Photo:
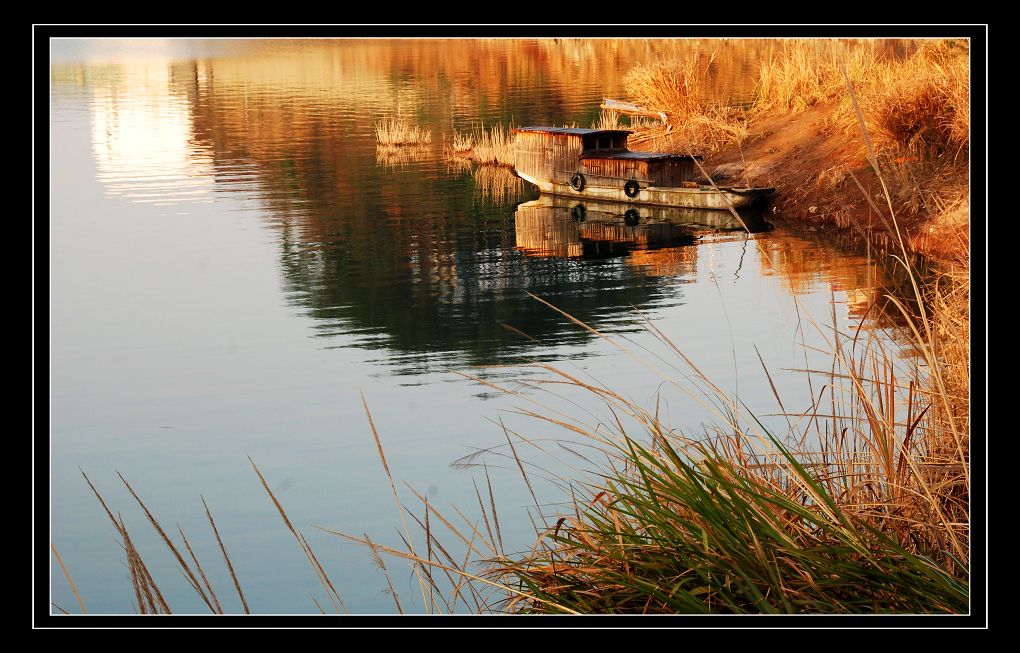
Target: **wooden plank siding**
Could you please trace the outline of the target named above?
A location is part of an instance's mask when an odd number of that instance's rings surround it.
[[[589,183],[596,183],[600,185],[621,186],[629,179],[636,179],[640,182],[646,182],[650,181],[649,172],[649,162],[640,160],[624,159],[600,158],[585,156],[581,162],[581,168],[589,179]]]
[[[680,187],[685,182],[693,181],[698,175],[697,167],[692,158],[687,157],[683,158],[674,158],[649,161],[649,178],[653,180],[653,186]]]
[[[515,167],[533,177],[560,183],[568,184],[572,174],[579,169],[579,161],[583,146],[582,137],[573,135],[536,132],[518,132],[515,139],[516,153]]]
[[[692,159],[681,155],[657,158],[650,152],[647,159],[640,158],[643,152],[634,157],[619,155],[627,153],[627,134],[623,132],[578,134],[536,131],[517,131],[516,136],[516,168],[530,177],[569,185],[572,174],[578,171],[584,173],[588,184],[621,187],[628,179],[637,179],[643,186],[678,187],[697,178],[697,169]]]
[[[697,170],[693,160],[687,157],[676,157],[647,160],[609,157],[603,158],[585,153],[581,159],[581,169],[589,177],[589,183],[610,186],[622,186],[628,179],[637,179],[643,186],[648,185],[663,187],[680,187],[685,182],[693,181],[697,175]]]

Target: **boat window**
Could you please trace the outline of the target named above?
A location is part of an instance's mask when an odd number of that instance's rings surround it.
[[[627,138],[625,134],[619,134],[614,136],[613,141],[613,145],[614,149],[626,149],[626,142]]]
[[[598,142],[597,149],[611,149],[611,135],[600,135],[598,138]]]
[[[583,137],[583,150],[592,150],[596,149],[596,140],[595,135],[587,135]]]

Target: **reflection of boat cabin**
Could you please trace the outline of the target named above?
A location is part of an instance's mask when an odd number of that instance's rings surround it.
[[[546,198],[519,204],[515,213],[515,249],[530,255],[564,257],[568,258],[618,256],[627,254],[636,250],[694,244],[695,238],[689,226],[670,222],[648,222],[629,224],[622,213],[607,209],[611,204],[598,209],[594,202],[589,210],[580,204],[571,207],[557,205]]]
[[[627,149],[628,130],[605,130],[573,128],[525,127],[516,130],[516,169],[530,177],[567,185],[576,171],[585,175],[587,185],[618,187],[632,178],[644,185],[663,187],[680,187],[696,178],[699,172],[693,156],[650,152],[634,152]]]

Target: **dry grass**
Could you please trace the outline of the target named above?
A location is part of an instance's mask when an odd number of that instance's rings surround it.
[[[473,153],[477,163],[513,167],[515,162],[515,150],[513,132],[513,126],[505,127],[501,125],[496,125],[486,131],[483,124],[474,135]]]
[[[282,505],[272,491],[267,481],[253,461],[249,456],[249,461],[263,486],[272,501],[285,525],[295,538],[300,548],[307,558],[312,569],[319,580],[327,596],[338,613],[343,605],[342,599],[302,533],[293,526]]]
[[[834,166],[820,174],[815,187],[824,194],[843,187],[854,193],[848,200],[859,200],[854,183],[846,184],[848,170],[866,157],[881,168],[892,208],[904,219],[916,216],[913,226],[925,220],[924,233],[914,235],[919,251],[952,256],[953,241],[965,238],[967,217],[961,228],[955,223],[945,232],[943,216],[960,217],[969,191],[969,45],[963,40],[936,40],[921,42],[905,59],[878,55],[879,50],[865,43],[842,51],[810,42],[789,42],[761,65],[755,100],[747,115],[753,121],[788,112],[797,112],[816,105],[825,105],[824,132],[846,135],[848,148]],[[864,139],[860,130],[862,120],[869,127]],[[853,88],[856,108],[846,91]]]
[[[705,86],[708,70],[714,58],[697,52],[689,57],[658,60],[644,65],[639,65],[629,71],[624,80],[624,86],[629,96],[638,104],[654,111],[663,111],[667,114],[668,122],[672,124],[678,124],[689,117],[703,112],[707,93]]]
[[[933,418],[941,421],[946,429],[958,422],[960,431],[969,433],[969,421],[968,404],[970,385],[970,353],[969,304],[970,296],[969,271],[964,267],[957,267],[944,272],[931,291],[933,341],[937,358],[944,362],[941,369],[946,399],[936,407]]]
[[[769,112],[799,112],[820,103],[845,98],[845,87],[842,71],[844,66],[855,84],[874,77],[876,68],[879,63],[873,50],[862,46],[847,52],[840,52],[813,42],[796,41],[783,45],[779,52],[772,55],[760,65],[752,110],[757,116]]]
[[[513,168],[515,160],[515,151],[513,131],[513,126],[505,127],[497,124],[488,130],[481,124],[470,133],[454,132],[453,136],[444,149],[445,158],[447,162],[457,166],[459,161],[467,160],[482,165],[488,165],[508,167]]]
[[[61,557],[54,544],[51,543],[51,548],[68,583],[80,607],[82,614],[87,614],[87,611],[83,601]],[[63,608],[59,608],[64,614],[69,614]]]
[[[387,146],[423,145],[431,143],[431,131],[422,129],[415,125],[412,125],[400,117],[391,117],[375,124],[377,144]]]
[[[672,58],[637,66],[629,72],[625,79],[625,87],[629,97],[637,103],[652,110],[664,112],[667,117],[667,126],[652,126],[642,129],[630,139],[638,148],[689,153],[711,153],[728,144],[742,141],[748,134],[747,123],[742,110],[707,100],[707,77],[714,57],[696,53],[688,58]]]
[[[614,130],[623,128],[620,122],[620,116],[619,112],[611,109],[603,109],[600,113],[599,119],[592,123],[591,128],[596,129]]]
[[[475,144],[475,140],[473,135],[469,133],[454,132],[452,137],[447,146],[448,151],[455,154],[465,154],[470,153],[473,149]]]
[[[100,493],[83,471],[83,476],[121,537],[129,570],[135,599],[134,606],[139,614],[173,614],[172,610],[134,544],[120,515],[115,517]],[[225,614],[221,603],[183,530],[177,525],[184,547],[194,565],[194,569],[186,560],[160,523],[125,479],[118,475],[172,555],[190,585],[213,614]],[[249,458],[252,467],[288,529],[293,535],[337,612],[345,608],[338,592],[302,533],[294,527],[284,509],[255,463]],[[202,500],[206,515],[245,614],[250,614],[250,608],[211,512],[203,496]]]
[[[239,596],[245,614],[250,614],[250,609],[241,587],[226,549],[204,497],[200,497],[202,501],[208,520],[221,551],[225,562],[236,590]],[[205,577],[203,571],[202,576],[211,595],[215,596],[211,587]],[[197,567],[198,565],[197,557],[195,561]],[[188,546],[189,554],[192,549]],[[219,607],[218,600],[216,605]],[[183,530],[181,533],[183,539]],[[199,571],[202,571],[199,565]],[[222,607],[219,611],[222,613]]]
[[[846,94],[846,77],[850,79],[867,122],[877,153],[894,150],[899,154],[930,160],[947,155],[957,157],[966,146],[969,136],[969,72],[968,47],[965,41],[942,40],[925,43],[903,61],[879,57],[873,49],[863,45],[841,53],[810,42],[792,42],[760,65],[752,114],[757,117],[774,112],[797,112],[824,102],[840,102],[833,121],[848,134],[857,134],[857,122]]]
[[[969,70],[968,49],[965,42],[937,41],[923,45],[913,56],[902,62],[882,62],[874,66],[871,74],[857,84],[860,101],[878,149],[895,149],[905,155],[931,161],[946,157],[966,160],[966,148],[969,141]]]

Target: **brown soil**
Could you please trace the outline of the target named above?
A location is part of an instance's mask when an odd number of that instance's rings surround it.
[[[848,230],[880,246],[899,249],[894,229],[888,222],[889,211],[880,181],[868,162],[860,134],[844,134],[829,122],[833,105],[819,105],[800,113],[763,118],[751,127],[749,136],[740,146],[734,145],[706,158],[706,168],[717,181],[742,185],[775,186],[777,191],[771,211],[787,220],[801,220],[821,230],[834,229]],[[908,249],[935,259],[957,261],[967,261],[969,217],[966,207],[955,211],[935,210],[922,205],[908,208],[902,204],[902,188],[896,189],[896,171],[915,188],[920,172],[883,169],[887,183],[891,184],[898,224]],[[871,204],[862,188],[871,196]]]

